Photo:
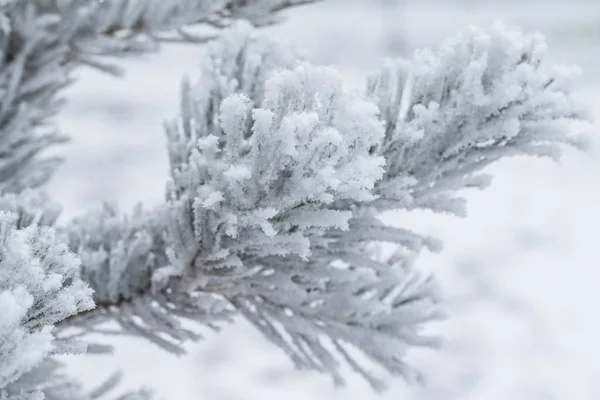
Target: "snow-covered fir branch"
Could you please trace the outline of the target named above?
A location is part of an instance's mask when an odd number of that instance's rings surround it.
[[[422,249],[441,250],[438,240],[382,223],[382,213],[390,210],[427,209],[464,215],[466,208],[458,190],[489,184],[483,168],[503,157],[515,155],[558,156],[563,145],[582,145],[568,134],[571,122],[587,116],[571,95],[571,70],[546,65],[544,39],[498,23],[488,30],[470,27],[435,51],[417,52],[411,60],[388,61],[369,81],[365,95],[350,92],[334,69],[309,65],[288,48],[257,33],[241,22],[208,47],[197,81],[183,81],[180,120],[166,124],[172,178],[167,187],[166,204],[146,213],[138,209],[131,217],[107,208],[102,213],[82,218],[67,228],[72,250],[78,252],[83,260],[82,275],[95,290],[99,309],[68,322],[93,332],[101,321],[113,318],[127,331],[142,335],[176,353],[182,340],[195,337],[195,333],[182,327],[179,317],[194,319],[211,326],[237,310],[287,353],[297,366],[331,374],[337,383],[344,383],[339,367],[345,362],[378,389],[385,386],[379,375],[369,371],[371,362],[393,374],[419,381],[422,376],[405,363],[406,350],[415,345],[436,345],[436,339],[422,334],[423,324],[441,316],[436,281],[414,264]],[[396,246],[392,253],[384,256],[377,249],[385,242]]]

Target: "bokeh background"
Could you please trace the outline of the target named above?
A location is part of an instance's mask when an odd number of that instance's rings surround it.
[[[376,400],[594,400],[600,398],[600,270],[598,266],[600,215],[600,154],[595,126],[591,131],[594,146],[588,154],[567,151],[561,163],[521,158],[507,160],[489,169],[495,178],[492,187],[482,192],[469,192],[469,216],[464,219],[421,213],[403,213],[390,216],[390,222],[444,239],[446,246],[442,254],[425,254],[419,261],[422,266],[436,270],[445,291],[450,318],[435,328],[444,334],[446,345],[441,351],[415,351],[410,358],[427,373],[428,385],[424,388],[409,387],[400,379],[390,380],[391,389],[380,396],[374,394],[365,382],[351,375],[347,388],[335,389],[327,376],[295,370],[286,357],[243,320],[225,327],[220,333],[207,332],[204,341],[189,345],[189,355],[177,359],[142,340],[118,339],[115,358],[101,356],[68,358],[69,370],[87,385],[98,384],[118,367],[127,372],[119,392],[144,385],[155,389],[158,397],[167,400]],[[366,72],[378,65],[384,57],[409,55],[415,48],[436,45],[468,24],[489,25],[497,19],[546,34],[552,61],[581,65],[583,72],[577,91],[597,115],[600,111],[600,0],[487,0],[327,0],[288,11],[284,23],[264,30],[306,50],[314,62],[337,66],[353,84],[360,85]],[[51,195],[65,206],[62,222],[100,205],[103,200],[113,200],[126,210],[141,202],[149,207],[162,201],[168,170],[162,121],[177,114],[179,82],[183,74],[195,75],[203,46],[168,45],[158,54],[125,61],[126,78],[118,80],[87,69],[79,72],[79,81],[67,91],[68,106],[57,122],[73,139],[71,143],[53,151],[64,155],[67,160],[50,183]]]

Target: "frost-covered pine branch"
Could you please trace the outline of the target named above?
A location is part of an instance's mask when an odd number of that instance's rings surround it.
[[[356,345],[376,361],[386,363],[395,373],[410,373],[395,354],[385,356],[383,349],[404,340],[417,343],[412,326],[436,316],[433,282],[412,269],[408,256],[373,261],[364,251],[375,237],[352,236],[354,251],[368,265],[345,267],[341,249],[335,249],[336,235],[323,236],[329,229],[339,233],[349,229],[353,206],[376,199],[371,192],[383,174],[384,159],[372,153],[384,134],[376,106],[344,88],[341,77],[332,69],[296,63],[294,54],[279,44],[257,35],[246,25],[240,24],[208,49],[199,82],[184,85],[181,124],[167,126],[173,179],[168,189],[169,200],[164,209],[151,212],[167,228],[166,247],[120,246],[140,250],[141,256],[150,256],[164,267],[154,270],[152,286],[132,275],[131,268],[141,268],[142,262],[118,252],[104,250],[117,248],[116,243],[131,243],[129,231],[144,236],[143,230],[118,227],[111,239],[94,243],[76,238],[90,237],[129,217],[90,216],[91,228],[82,233],[82,220],[75,222],[70,229],[72,248],[83,257],[83,275],[97,291],[96,301],[106,309],[115,309],[115,318],[128,331],[143,329],[145,335],[160,344],[165,335],[180,341],[183,331],[173,329],[174,321],[161,320],[166,311],[178,310],[180,298],[168,303],[135,302],[154,291],[150,297],[191,293],[195,299],[218,295],[223,303],[242,312],[274,341],[284,348],[299,366],[333,373],[338,383],[343,382],[333,353],[337,350],[359,369],[347,345]],[[96,325],[89,320],[103,321],[95,310],[90,317],[76,318],[73,323],[94,331]],[[401,241],[415,236],[377,224],[381,235],[403,234]],[[103,296],[112,281],[121,283],[113,298]],[[322,341],[323,335],[334,339],[329,350]],[[219,308],[211,317],[217,321],[226,309]],[[423,311],[417,318],[407,316],[418,308]],[[160,243],[160,234],[144,243]],[[380,335],[368,325],[379,323]],[[385,300],[372,294],[378,288]],[[276,323],[288,332],[277,333]],[[379,383],[364,372],[374,385]],[[291,334],[291,345],[284,337]],[[163,347],[174,350],[170,343]]]
[[[296,172],[306,178],[310,171],[325,171],[320,164],[312,168],[291,156],[281,169],[277,158],[289,148],[300,158],[302,150],[308,151],[311,162],[320,160],[313,149],[298,142],[279,149],[276,142],[286,129],[277,124],[288,116],[276,117],[270,135],[274,149],[265,153],[264,170],[248,168],[252,172],[238,174],[237,164],[259,141],[261,108],[246,113],[236,92],[252,97],[251,105],[287,111],[291,120],[317,108],[318,121],[332,121],[329,128],[351,141],[353,129],[378,131],[378,125],[370,121],[370,105],[363,101],[354,103],[347,114],[334,106],[345,96],[339,78],[331,72],[326,79],[307,79],[296,68],[295,72],[277,72],[264,84],[267,91],[264,99],[239,86],[221,104],[220,128],[206,129],[218,125],[203,99],[203,81],[198,82],[196,101],[185,101],[195,113],[188,121],[184,110],[183,129],[196,126],[196,134],[185,134],[203,155],[201,134],[217,133],[219,140],[211,145],[217,155],[202,162],[206,169],[216,165],[215,159],[230,157],[223,172],[192,175],[206,198],[189,213],[193,229],[184,229],[181,223],[176,230],[194,233],[185,242],[208,242],[204,235],[221,230],[223,238],[201,251],[191,246],[195,269],[191,274],[199,280],[202,291],[214,284],[253,323],[291,356],[297,365],[333,373],[337,381],[342,381],[332,348],[377,388],[381,384],[351,352],[356,349],[390,372],[419,380],[420,376],[402,361],[407,346],[435,343],[431,338],[419,336],[421,324],[439,315],[436,284],[413,267],[414,260],[422,249],[440,250],[439,241],[381,223],[382,211],[407,208],[407,200],[411,208],[432,208],[437,211],[455,211],[456,200],[448,201],[440,195],[456,195],[457,190],[483,181],[473,174],[502,156],[521,154],[546,155],[547,148],[558,152],[561,143],[576,144],[567,134],[569,122],[582,118],[581,108],[570,98],[569,71],[541,69],[544,45],[539,36],[528,36],[499,24],[488,31],[468,29],[428,59],[437,68],[433,70],[420,66],[422,56],[417,53],[408,71],[410,88],[379,85],[383,92],[375,98],[372,80],[367,94],[379,103],[385,131],[373,147],[365,146],[366,154],[386,158],[384,178],[368,175],[375,183],[368,196],[348,199],[334,195],[331,202],[318,203],[318,193],[286,210],[284,201],[296,189],[305,189],[308,185],[294,180]],[[215,204],[217,209],[234,198],[248,201],[235,208],[253,208],[251,192],[277,188],[281,179],[292,184],[273,195],[272,212],[255,223],[279,240],[287,237],[289,230],[307,242],[306,253],[296,252],[285,242],[284,259],[277,254],[263,254],[264,248],[245,250],[230,268],[235,278],[228,277],[229,270],[210,273],[210,262],[197,262],[204,250],[225,257],[231,253],[220,248],[227,243],[237,251],[235,225],[239,218],[226,214],[214,219],[219,228],[205,230],[208,223],[199,223],[197,217]],[[419,112],[421,102],[434,109],[436,99],[445,118],[433,116],[408,126],[389,129]],[[374,243],[391,242],[399,246],[391,258],[380,258],[369,249]],[[308,130],[317,142],[318,122],[312,125],[304,120],[301,128],[292,125],[293,132]],[[400,94],[388,102],[396,110],[384,108],[385,90]],[[360,180],[371,171],[368,165],[353,166]],[[247,81],[249,75],[238,72],[223,83]],[[233,157],[228,146],[235,134],[247,140],[234,146]],[[445,102],[434,94],[447,91],[457,99]],[[414,146],[415,131],[421,130],[425,139]],[[260,179],[262,173],[278,177],[272,183]],[[240,183],[236,196],[218,188],[231,189]],[[424,166],[421,175],[413,171],[412,163]],[[510,134],[508,143],[491,139]],[[410,185],[414,180],[426,190],[417,191]],[[337,112],[347,124],[335,125]],[[224,181],[219,188],[213,187],[213,179]],[[237,127],[239,132],[228,133],[225,127]],[[488,107],[483,110],[475,108],[480,102]],[[280,91],[270,94],[268,89],[278,87]],[[340,145],[330,138],[328,146]],[[245,70],[243,58],[238,71]],[[183,248],[174,254],[186,254]],[[242,246],[252,241],[244,238]]]
[[[36,224],[53,219],[52,212],[44,212],[40,199],[27,192],[17,196],[10,195],[0,198],[0,383],[1,396],[12,398],[39,398],[35,388],[21,386],[17,389],[13,384],[19,385],[19,378],[41,364],[49,355],[80,352],[86,347],[77,342],[58,340],[53,333],[54,325],[65,319],[78,313],[93,308],[92,291],[79,277],[80,263],[76,255],[69,251],[68,246],[51,227]]]
[[[541,37],[498,24],[488,31],[471,27],[435,51],[418,52],[412,59],[389,62],[369,80],[365,96],[349,91],[334,69],[309,65],[285,46],[256,34],[249,26],[240,23],[208,48],[197,82],[183,81],[180,121],[166,124],[172,177],[167,187],[167,203],[145,215],[140,209],[130,216],[110,210],[78,220],[68,229],[71,246],[83,259],[82,276],[95,288],[99,310],[68,322],[93,331],[106,318],[117,320],[126,331],[142,334],[171,351],[180,351],[179,342],[196,334],[182,327],[179,318],[197,319],[209,326],[237,310],[291,357],[297,366],[329,373],[341,384],[340,364],[349,364],[376,388],[384,387],[378,374],[370,372],[369,361],[390,372],[419,382],[421,375],[405,363],[405,353],[411,346],[436,344],[436,340],[421,334],[424,323],[440,316],[439,296],[434,279],[417,268],[415,261],[422,249],[440,250],[439,241],[383,223],[384,211],[421,208],[464,215],[465,207],[457,191],[469,187],[482,187],[490,181],[482,174],[484,167],[505,156],[521,154],[541,156],[558,154],[562,145],[580,145],[568,135],[569,123],[585,116],[571,96],[570,70],[549,67],[543,62],[545,46]],[[383,242],[395,245],[395,250],[384,257],[377,250]]]
[[[111,73],[121,73],[118,67],[105,61],[106,57],[122,57],[156,50],[160,43],[173,40],[196,43],[212,39],[214,34],[199,35],[186,29],[200,25],[221,28],[238,18],[247,18],[258,24],[276,23],[276,13],[291,6],[307,3],[314,0],[279,0],[257,1],[219,0],[3,0],[0,6],[0,193],[18,192],[26,188],[36,187],[46,182],[61,160],[57,157],[40,158],[40,152],[52,145],[66,141],[67,137],[59,133],[51,124],[51,118],[62,108],[61,90],[73,80],[72,72],[77,66],[86,65]]]

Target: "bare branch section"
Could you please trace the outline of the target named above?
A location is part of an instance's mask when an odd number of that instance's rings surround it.
[[[72,81],[72,69],[82,65],[90,66],[112,74],[120,74],[121,70],[115,65],[104,60],[104,56],[121,57],[157,50],[162,42],[176,41],[193,43],[209,41],[214,34],[197,35],[186,31],[187,26],[204,25],[219,28],[227,27],[236,18],[246,18],[259,25],[277,22],[277,12],[293,6],[310,2],[306,0],[243,1],[237,0],[7,0],[0,7],[0,193],[19,192],[25,188],[40,186],[49,179],[53,171],[62,162],[58,157],[42,158],[38,154],[50,146],[67,141],[67,137],[59,133],[49,125],[51,119],[61,108],[63,101],[60,97],[61,90]]]

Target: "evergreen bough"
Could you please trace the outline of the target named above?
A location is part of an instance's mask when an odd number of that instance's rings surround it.
[[[85,351],[84,333],[104,333],[107,320],[117,323],[122,332],[145,337],[166,350],[181,354],[183,342],[201,337],[185,320],[191,320],[215,328],[239,313],[289,356],[296,366],[330,374],[338,385],[345,383],[340,366],[347,363],[377,390],[385,388],[384,380],[368,367],[375,365],[416,383],[423,375],[405,362],[405,353],[413,346],[435,346],[439,340],[421,333],[427,322],[442,316],[441,297],[434,276],[424,273],[415,263],[421,250],[441,251],[440,241],[387,224],[382,216],[386,211],[423,209],[465,216],[461,189],[489,185],[485,167],[503,157],[521,155],[558,157],[564,145],[580,147],[585,143],[568,134],[571,122],[587,118],[585,111],[572,97],[573,70],[546,65],[544,39],[498,23],[488,30],[469,27],[434,51],[419,51],[410,60],[388,60],[370,77],[363,93],[350,91],[334,68],[313,65],[290,48],[257,32],[249,23],[232,21],[243,17],[259,25],[274,23],[276,11],[308,1],[135,1],[4,0],[0,11],[0,399],[96,399],[104,396],[120,381],[118,373],[90,393],[63,373],[60,362],[52,355]],[[102,61],[105,56],[123,56],[155,50],[161,42],[177,40],[205,43],[214,37],[193,35],[185,28],[198,23],[226,29],[218,39],[210,42],[197,79],[182,81],[180,116],[165,123],[171,175],[165,186],[165,202],[154,209],[124,212],[111,205],[59,227],[55,222],[61,208],[47,199],[42,186],[60,160],[39,158],[39,152],[66,139],[48,123],[61,107],[60,90],[72,81],[72,69],[86,64],[115,74],[117,68]],[[123,395],[128,399],[147,399],[152,393],[144,390]],[[105,347],[89,344],[89,351],[107,351]]]

